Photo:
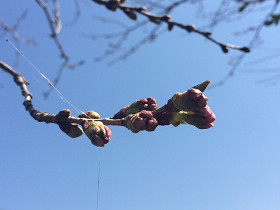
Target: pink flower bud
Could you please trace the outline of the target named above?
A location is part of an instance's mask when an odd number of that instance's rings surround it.
[[[211,111],[211,110],[209,106],[205,106],[205,107],[192,111],[197,115],[205,117],[210,117],[215,114]]]
[[[156,104],[156,100],[152,97],[148,97],[150,98],[147,98],[148,104]]]
[[[147,110],[152,111],[156,110],[157,109],[157,105],[155,104],[150,104],[147,108]]]
[[[142,111],[142,110],[146,110],[153,111],[157,109],[157,107],[155,99],[151,97],[144,99],[140,99],[135,101],[130,105],[121,109],[117,114],[115,114],[113,118],[116,119],[120,119],[125,117],[131,114],[135,114]]]
[[[153,118],[149,120],[148,119],[147,126],[146,130],[149,131],[154,131],[158,125],[158,123],[156,119],[154,118]]]
[[[183,93],[176,93],[172,98],[173,103],[176,108],[183,111],[190,111],[201,108],[206,106],[206,103],[208,99],[206,96],[204,96],[200,90],[194,88],[190,88],[190,89],[186,91]]]
[[[93,145],[100,147],[104,147],[105,144],[107,144],[110,138],[111,134],[112,134],[110,129],[101,122],[99,121],[88,121],[83,125],[83,129],[88,138],[90,139]]]
[[[209,117],[205,117],[194,114],[188,114],[186,118],[185,117],[185,121],[189,124],[196,126],[196,127],[201,129],[205,129],[215,126],[212,123],[216,118],[214,114],[212,113],[213,114]]]
[[[150,119],[154,116],[153,115],[151,111],[143,110],[139,113],[139,115],[140,117]]]
[[[126,127],[134,133],[137,133],[142,130],[153,131],[154,131],[158,124],[157,120],[153,117],[153,115],[151,111],[142,110],[142,111],[136,114],[131,115],[127,116],[126,121]]]
[[[145,130],[146,126],[145,120],[144,119],[140,117],[136,117],[132,122],[132,124],[135,129],[140,131],[141,130]]]

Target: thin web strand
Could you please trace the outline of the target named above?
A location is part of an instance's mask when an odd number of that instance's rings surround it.
[[[85,114],[82,110],[73,105],[60,91],[56,88],[44,74],[31,62],[31,60],[26,57],[13,43],[6,38],[6,41],[22,56],[32,67],[42,78],[46,80],[49,85],[54,89],[56,93],[60,98],[63,102],[69,104],[77,113],[81,114]]]

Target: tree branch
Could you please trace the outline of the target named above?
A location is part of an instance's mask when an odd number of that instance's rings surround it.
[[[54,0],[55,6],[55,17],[53,20],[52,18],[49,11],[47,6],[44,2],[40,0],[36,0],[36,1],[41,8],[43,9],[46,16],[52,33],[51,34],[51,38],[53,38],[56,45],[60,52],[60,56],[67,61],[69,60],[69,58],[63,48],[62,45],[58,39],[58,37],[57,36],[61,29],[61,24],[59,12],[59,6],[58,1]]]
[[[49,114],[46,112],[39,111],[34,108],[32,104],[32,95],[28,90],[27,86],[29,83],[24,79],[22,75],[13,70],[9,65],[1,61],[0,62],[0,68],[2,69],[13,77],[16,84],[20,87],[21,91],[21,93],[25,98],[23,104],[26,110],[28,111],[32,118],[39,122],[52,123],[58,124],[61,123],[75,123],[81,125],[82,125],[86,122],[91,121],[100,121],[104,123],[104,125],[115,125],[122,126],[123,119],[113,119],[109,118],[99,119],[92,119],[70,116],[67,118],[58,118],[57,115],[51,114]]]
[[[253,48],[258,40],[261,32],[264,26],[265,26],[265,22],[269,19],[271,15],[275,12],[279,5],[279,1],[277,0],[276,0],[269,12],[266,14],[263,20],[255,29],[255,31],[253,36],[248,45],[251,48]],[[232,77],[241,63],[244,59],[246,55],[246,54],[243,53],[236,58],[231,67],[228,73],[218,82],[212,85],[210,88],[215,88],[224,84],[228,79]],[[260,2],[258,1],[252,1],[255,3]]]
[[[101,5],[103,5],[108,9],[114,11],[118,9],[122,10],[130,19],[134,20],[138,19],[137,18],[136,12],[137,13],[146,17],[150,20],[148,21],[158,24],[165,22],[168,26],[168,30],[171,31],[174,27],[174,26],[184,30],[190,33],[192,32],[200,35],[204,37],[210,41],[221,47],[222,51],[226,54],[230,48],[238,50],[244,52],[250,52],[250,49],[247,47],[243,47],[230,44],[226,44],[222,43],[211,37],[212,34],[209,32],[199,30],[194,27],[194,25],[190,24],[188,25],[182,24],[178,22],[172,21],[170,15],[164,15],[162,16],[153,14],[146,12],[146,8],[142,7],[136,7],[128,6],[121,4],[121,1],[113,0],[106,1],[104,0],[92,0],[92,1]]]

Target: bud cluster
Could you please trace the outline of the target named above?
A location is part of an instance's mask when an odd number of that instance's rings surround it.
[[[178,109],[182,111],[191,111],[205,107],[208,99],[206,96],[204,96],[200,90],[193,88],[191,88],[183,93],[177,93],[173,95],[172,100],[174,106]]]
[[[83,122],[83,129],[81,129],[77,123],[62,122],[68,119],[69,118],[71,113],[69,109],[64,109],[59,112],[55,117],[58,122],[59,128],[70,137],[75,138],[81,136],[84,132],[91,141],[93,145],[100,147],[104,147],[104,145],[108,143],[111,135],[112,134],[110,129],[101,122],[99,121],[90,120]],[[84,113],[83,113],[78,116],[80,118],[95,119],[99,119],[100,117],[98,113],[94,111],[88,111]]]
[[[83,134],[83,130],[79,127],[79,125],[75,123],[63,122],[59,122],[58,125],[60,129],[70,137],[72,138],[76,138],[82,135]],[[56,115],[56,119],[59,121],[61,121],[65,120],[70,116],[71,112],[69,109],[63,109]]]
[[[171,116],[170,123],[174,125],[174,126],[178,126],[180,124],[185,124],[187,123],[195,126],[200,129],[206,129],[214,126],[213,123],[214,122],[216,118],[214,114],[211,110],[209,106],[207,106],[207,102],[208,98],[201,93],[203,92],[198,89],[194,88],[190,88],[190,89],[186,91],[183,93],[175,93],[170,102],[173,106],[173,110],[171,115],[169,113],[169,117]],[[178,111],[173,111],[175,110],[180,110]]]
[[[195,126],[201,129],[205,129],[215,126],[212,124],[216,118],[214,114],[211,110],[209,106],[207,106],[207,102],[208,98],[201,93],[206,89],[210,82],[211,81],[207,80],[182,93],[178,93],[174,94],[172,98],[168,102],[166,105],[154,112],[154,116],[157,120],[159,125],[167,125],[172,124],[173,126],[177,126],[181,124],[190,124]]]
[[[82,126],[82,130],[77,123],[71,123],[67,121],[71,113],[69,109],[62,110],[55,116],[57,123],[62,131],[66,133],[69,137],[75,138],[85,133],[94,146],[103,147],[108,143],[112,133],[110,129],[105,125],[118,125],[125,126],[134,133],[144,130],[149,131],[154,131],[158,125],[170,125],[177,126],[181,124],[190,124],[200,129],[206,129],[214,126],[213,123],[216,118],[207,103],[208,98],[201,93],[206,89],[210,81],[209,80],[197,85],[182,93],[175,93],[172,98],[168,100],[167,104],[158,109],[155,99],[151,97],[134,101],[132,104],[123,108],[111,118],[100,119],[100,115],[94,111],[88,111],[79,115],[78,123]]]
[[[111,135],[112,133],[110,129],[101,122],[99,121],[88,121],[83,125],[83,129],[88,138],[90,139],[93,145],[100,147],[104,147],[104,145],[108,143]]]
[[[143,110],[153,111],[157,109],[157,105],[155,99],[152,97],[148,97],[150,98],[142,99],[137,100],[130,105],[123,108],[116,114],[114,115],[113,119],[120,119],[125,117],[131,114],[135,114],[142,111]]]
[[[128,115],[126,118],[126,127],[134,133],[137,133],[142,130],[150,131],[154,131],[158,125],[158,123],[156,119],[154,117],[151,111],[143,110],[141,112],[134,114]]]

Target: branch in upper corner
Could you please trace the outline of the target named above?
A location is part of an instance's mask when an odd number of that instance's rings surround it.
[[[251,48],[253,48],[258,40],[259,40],[260,34],[264,26],[266,26],[266,22],[269,20],[270,20],[272,14],[274,14],[277,9],[279,5],[279,1],[277,0],[273,5],[269,12],[266,14],[262,22],[256,27],[255,28],[255,32],[251,40],[248,45]],[[232,77],[241,63],[244,59],[246,55],[246,54],[242,53],[244,54],[239,55],[234,61],[229,71],[221,80],[210,87],[211,88],[215,88],[224,84],[228,79]]]
[[[8,36],[9,34],[13,39],[14,41],[16,46],[20,49],[20,47],[21,43],[25,44],[29,44],[36,45],[34,38],[24,38],[19,35],[18,30],[18,29],[21,24],[21,23],[26,17],[28,13],[28,12],[26,9],[17,19],[16,23],[14,25],[10,26],[4,21],[0,19],[0,30],[1,28],[3,32],[0,36],[0,40],[1,39]],[[14,63],[16,67],[18,64],[19,59],[18,59],[20,54],[17,51],[15,54],[15,61]]]
[[[59,6],[58,1],[54,0],[53,3],[54,3],[55,11],[54,18],[52,18],[47,5],[41,0],[36,0],[36,1],[38,4],[43,10],[47,18],[51,31],[52,32],[50,36],[53,38],[56,45],[60,52],[60,56],[65,60],[68,61],[69,59],[68,55],[65,53],[64,49],[59,41],[57,36],[61,29],[61,22],[59,12]]]
[[[52,123],[57,124],[62,131],[72,138],[76,138],[85,133],[94,146],[102,147],[109,142],[112,132],[106,125],[112,125],[125,127],[134,133],[146,130],[147,131],[154,131],[158,125],[165,126],[171,124],[176,127],[181,124],[189,124],[201,129],[207,129],[213,127],[213,123],[216,118],[207,103],[208,98],[202,94],[203,92],[209,84],[209,80],[197,85],[182,93],[175,93],[164,106],[158,108],[155,99],[151,97],[144,99],[139,99],[130,105],[123,108],[111,118],[105,118],[101,119],[98,113],[94,111],[89,111],[81,114],[77,117],[71,116],[70,110],[66,109],[61,110],[57,115],[49,114],[35,109],[32,104],[32,94],[28,91],[27,86],[29,83],[24,79],[22,75],[13,70],[9,65],[1,61],[0,62],[0,68],[12,76],[13,76],[15,83],[20,87],[22,95],[25,97],[23,104],[25,108],[29,113],[32,118],[39,122]]]
[[[63,47],[58,38],[58,34],[60,33],[61,29],[60,9],[60,6],[58,0],[53,0],[52,2],[54,6],[54,12],[53,17],[52,17],[48,7],[44,2],[43,0],[35,0],[38,4],[43,10],[47,18],[51,31],[52,32],[50,36],[54,41],[60,53],[60,57],[64,60],[59,69],[57,75],[54,80],[55,85],[59,82],[62,72],[63,71],[65,67],[71,68],[72,69],[80,65],[84,64],[84,61],[80,61],[76,64],[69,64],[69,57],[66,53]],[[44,95],[46,99],[52,90],[51,88],[49,91],[44,94]]]
[[[211,37],[212,34],[209,32],[203,31],[196,29],[194,25],[190,24],[187,25],[176,22],[171,20],[171,16],[166,14],[167,15],[157,15],[149,13],[145,10],[147,9],[143,7],[138,7],[126,6],[121,3],[125,1],[113,0],[107,0],[109,1],[101,0],[92,0],[92,1],[101,5],[104,5],[108,10],[115,11],[119,9],[125,13],[130,19],[135,20],[137,19],[137,14],[143,15],[143,16],[147,17],[149,21],[154,23],[156,24],[160,24],[163,22],[167,24],[168,28],[169,32],[170,31],[175,27],[177,27],[186,31],[189,33],[195,33],[200,35],[219,46],[221,46],[220,47],[224,53],[226,53],[231,49],[235,49],[244,52],[250,52],[250,49],[247,47],[243,47],[235,45],[229,44],[225,44]]]
[[[23,12],[21,16],[17,18],[17,22],[12,26],[11,27],[2,20],[0,18],[0,25],[2,29],[6,32],[7,32],[11,35],[15,42],[17,42],[27,44],[31,44],[36,45],[36,43],[34,39],[32,38],[24,38],[20,37],[17,31],[18,27],[19,27],[22,20],[24,20],[28,13],[27,9],[26,11]],[[6,36],[6,34],[4,34],[1,36]]]

